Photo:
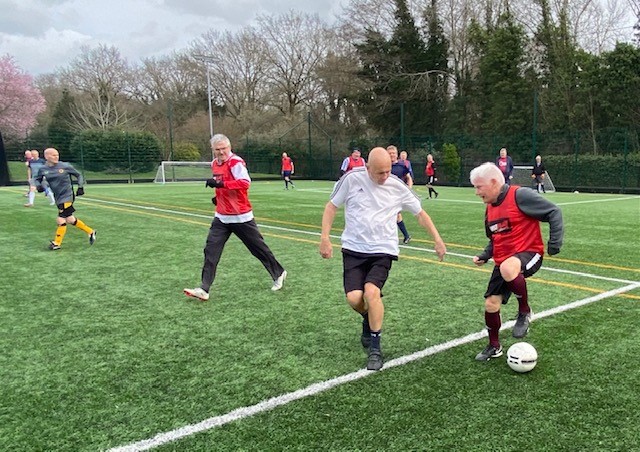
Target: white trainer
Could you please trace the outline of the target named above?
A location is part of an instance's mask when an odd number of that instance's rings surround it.
[[[207,301],[209,298],[209,293],[198,287],[199,288],[190,289],[186,288],[183,290],[184,294],[190,297],[196,298],[202,301]]]
[[[281,289],[287,276],[287,274],[286,270],[284,271],[283,271],[281,275],[275,280],[271,289],[273,291],[277,291]]]

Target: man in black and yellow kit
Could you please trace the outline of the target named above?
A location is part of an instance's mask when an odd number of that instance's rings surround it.
[[[495,265],[485,295],[485,321],[488,331],[489,343],[485,349],[476,356],[476,360],[485,361],[501,356],[503,352],[499,339],[501,324],[500,310],[513,292],[518,302],[518,316],[512,331],[513,338],[523,338],[527,334],[532,315],[528,300],[527,285],[525,279],[536,273],[541,267],[545,248],[540,226],[540,222],[549,223],[549,238],[547,242],[547,254],[552,255],[558,254],[563,243],[563,220],[560,208],[533,190],[509,185],[501,169],[491,163],[486,163],[473,169],[470,174],[470,180],[474,187],[476,193],[486,205],[485,218],[485,230],[490,242],[482,253],[473,257],[473,262],[479,266],[484,265],[492,257]]]
[[[67,223],[75,226],[88,234],[90,246],[94,244],[96,239],[96,231],[74,216],[75,209],[73,203],[75,198],[71,178],[73,176],[77,179],[78,187],[76,194],[78,196],[84,195],[84,178],[71,164],[59,161],[59,154],[57,150],[53,148],[47,148],[44,152],[46,163],[43,167],[39,169],[36,179],[45,188],[49,187],[53,193],[58,207],[57,227],[55,239],[50,242],[49,249],[54,250],[60,249],[66,232]]]

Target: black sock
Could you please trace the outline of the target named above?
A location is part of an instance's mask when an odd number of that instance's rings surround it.
[[[366,313],[361,313],[362,319],[363,317],[362,324],[362,335],[365,336],[370,335],[371,332],[369,322],[368,316],[368,312],[364,312]]]
[[[381,330],[379,331],[372,331],[370,332],[371,338],[371,344],[370,348],[373,349],[380,350],[381,348],[380,344],[381,334]]]
[[[405,239],[409,236],[409,234],[404,223],[404,221],[399,221],[401,222],[397,222],[397,225],[401,232],[402,232]]]

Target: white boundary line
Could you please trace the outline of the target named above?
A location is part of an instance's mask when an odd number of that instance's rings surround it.
[[[110,449],[109,452],[128,452],[148,450],[191,435],[225,425],[229,423],[259,414],[301,399],[322,393],[340,385],[355,381],[377,373],[376,371],[361,370],[309,385],[305,388],[268,399],[254,405],[238,408],[223,415],[211,417],[201,422],[158,434],[151,438],[126,445]],[[423,350],[388,361],[381,370],[382,371],[410,363],[429,356],[481,339],[487,335],[486,330],[478,332],[429,347]],[[564,305],[536,314],[534,319],[539,319],[560,313],[629,291],[640,287],[640,281],[632,284]],[[512,328],[515,323],[513,320],[503,323],[501,330]]]
[[[89,198],[83,200],[88,201],[144,210],[192,217],[211,220],[212,216],[211,214],[206,215],[202,214],[165,209],[151,206],[143,206],[135,204]],[[588,273],[552,268],[543,266],[541,269],[554,272],[569,274],[576,276],[613,282],[627,284],[632,284],[638,281],[606,277]],[[308,231],[271,225],[259,224],[259,228],[271,229],[286,232],[316,236],[321,234],[314,231]],[[401,248],[430,253],[435,253],[435,250],[407,245],[400,245]],[[460,253],[447,252],[447,255],[452,256],[471,259],[473,256]],[[331,235],[332,238],[339,239],[341,236]]]

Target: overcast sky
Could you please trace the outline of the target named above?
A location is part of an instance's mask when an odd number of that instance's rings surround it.
[[[99,44],[114,45],[132,64],[144,57],[166,55],[175,50],[185,49],[188,44],[210,29],[235,30],[253,22],[257,14],[281,14],[291,9],[309,13],[317,13],[323,19],[331,22],[340,8],[340,0],[0,0],[0,55],[11,54],[22,69],[33,76],[53,72],[56,68],[65,66],[77,55],[81,45],[95,46]]]

